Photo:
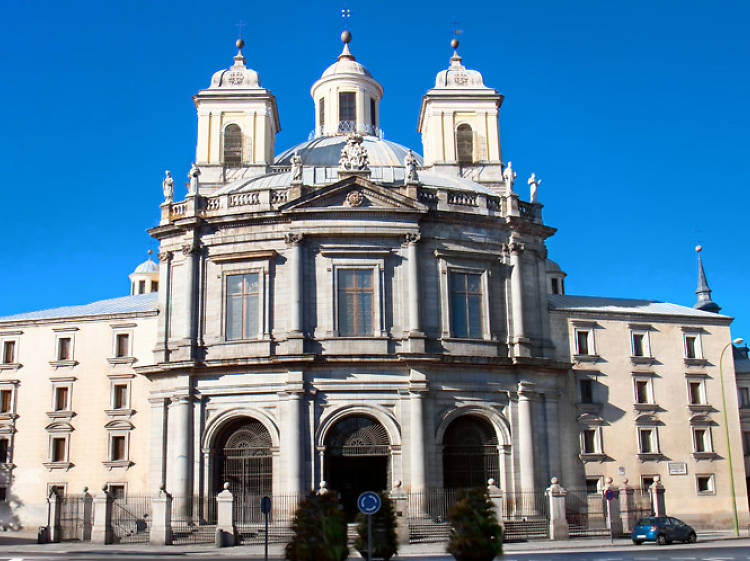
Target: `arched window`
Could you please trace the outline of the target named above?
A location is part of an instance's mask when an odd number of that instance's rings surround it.
[[[258,499],[265,494],[270,494],[272,490],[272,466],[271,437],[266,428],[258,421],[254,419],[245,418],[236,422],[225,431],[216,451],[217,455],[217,477],[215,483],[216,491],[220,490],[224,482],[230,482],[233,493]]]
[[[456,140],[457,156],[459,164],[469,164],[473,163],[473,132],[471,126],[467,124],[462,124],[457,127],[456,134]]]
[[[454,488],[485,487],[489,478],[498,479],[498,441],[494,429],[489,422],[478,416],[466,415],[458,418],[449,425],[444,436],[443,444],[444,488]]]
[[[242,149],[243,141],[241,128],[235,124],[229,124],[224,131],[224,165],[231,168],[242,167]]]

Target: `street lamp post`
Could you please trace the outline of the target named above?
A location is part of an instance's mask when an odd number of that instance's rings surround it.
[[[732,344],[739,345],[743,343],[743,338],[737,338],[725,345],[721,352],[719,364],[720,370],[720,378],[723,412],[723,416],[726,440],[729,469],[731,497],[733,514],[733,527],[735,536],[739,536],[739,532],[738,515],[736,503],[736,494],[734,478],[730,436],[729,433],[728,420],[722,362],[724,354]]]

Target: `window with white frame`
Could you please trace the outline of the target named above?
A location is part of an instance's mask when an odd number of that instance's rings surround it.
[[[111,483],[107,485],[109,492],[110,496],[116,499],[123,499],[127,496],[126,492],[127,488],[127,483]]]
[[[705,384],[703,380],[695,379],[688,379],[687,383],[688,391],[688,401],[689,405],[703,405],[707,404],[705,389]]]
[[[658,431],[657,427],[638,427],[637,431],[638,445],[639,454],[659,454]]]
[[[631,356],[636,357],[650,357],[651,355],[649,335],[648,331],[644,330],[631,330]]]
[[[2,339],[2,348],[0,348],[0,357],[2,364],[8,365],[17,363],[17,339]]]
[[[595,355],[593,332],[593,328],[576,328],[574,332],[575,336],[575,347],[576,355],[583,356]]]
[[[0,464],[5,464],[11,462],[10,451],[10,440],[8,437],[0,436]]]
[[[683,337],[684,349],[684,356],[688,359],[702,359],[703,357],[700,332],[685,332]]]
[[[655,403],[654,399],[652,378],[644,378],[636,377],[634,380],[634,403],[639,404],[653,404]]]
[[[369,336],[373,335],[375,289],[372,268],[342,268],[337,268],[337,318],[338,334],[343,337],[362,336]]]
[[[52,406],[52,410],[56,412],[63,411],[71,411],[71,400],[72,386],[69,384],[53,384]]]
[[[114,337],[114,356],[117,358],[123,358],[132,356],[131,347],[131,332],[115,332]]]
[[[451,333],[454,338],[472,338],[477,339],[482,338],[483,334],[482,302],[483,298],[482,289],[482,274],[454,271],[450,271],[449,277],[450,305],[451,309]]]
[[[598,476],[594,477],[586,477],[586,490],[587,494],[591,495],[598,494],[600,490],[601,477]]]
[[[696,490],[698,495],[711,495],[715,494],[714,475],[712,474],[696,474]]]
[[[53,494],[61,498],[66,497],[66,491],[67,483],[47,483],[47,497],[51,497]]]
[[[69,366],[74,364],[75,348],[75,333],[79,328],[64,328],[54,329],[55,335],[55,339],[54,356],[51,364],[55,366]]]
[[[13,412],[13,404],[14,390],[11,388],[0,388],[0,414],[8,414]]]
[[[227,340],[257,339],[261,337],[262,297],[261,275],[259,271],[240,274],[230,274],[226,275],[225,327]]]
[[[644,492],[648,492],[648,491],[655,481],[656,475],[641,475],[641,488]]]
[[[704,453],[712,453],[712,443],[710,427],[693,427],[692,431],[693,433],[693,440],[694,452],[699,454]]]
[[[112,384],[111,389],[111,406],[113,410],[125,409],[129,408],[130,398],[129,400],[130,384],[126,382],[117,382]]]
[[[110,433],[109,438],[109,462],[123,462],[128,460],[128,438],[127,434]]]
[[[49,443],[49,461],[52,463],[63,463],[68,462],[69,446],[69,435],[60,435],[50,436]]]
[[[590,427],[582,429],[580,435],[581,454],[602,454],[601,437],[601,433],[598,427]]]
[[[57,339],[57,354],[56,359],[59,361],[63,361],[72,360],[72,337],[66,336],[62,336]]]

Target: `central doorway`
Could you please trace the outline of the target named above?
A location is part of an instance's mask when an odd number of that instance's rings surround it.
[[[338,421],[329,431],[325,440],[325,464],[324,476],[330,490],[339,493],[348,521],[354,520],[357,512],[356,499],[364,491],[382,491],[388,488],[389,473],[390,443],[386,430],[378,421],[365,416],[349,416]]]

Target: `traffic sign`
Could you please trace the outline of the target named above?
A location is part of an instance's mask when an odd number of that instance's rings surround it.
[[[604,496],[606,500],[611,501],[615,496],[615,492],[611,489],[607,489],[604,494]]]
[[[271,501],[270,497],[266,496],[265,496],[261,498],[260,506],[262,514],[269,514],[271,511]]]
[[[381,506],[381,499],[377,493],[370,491],[365,491],[358,496],[357,503],[357,507],[363,514],[370,515],[377,513]]]

